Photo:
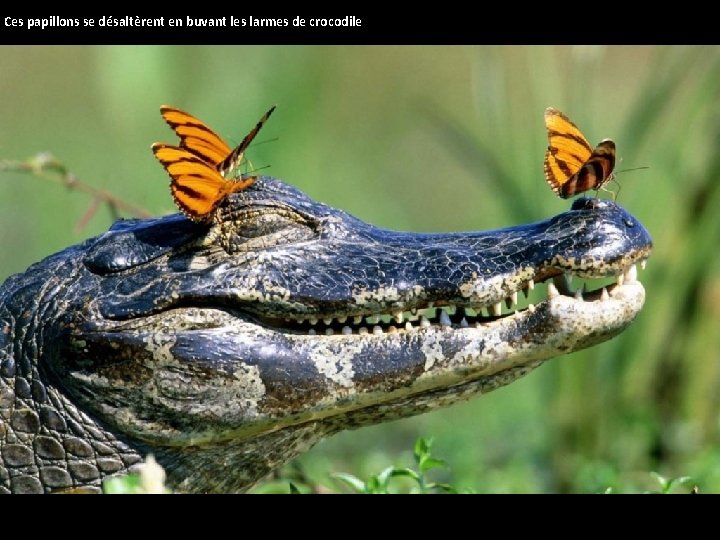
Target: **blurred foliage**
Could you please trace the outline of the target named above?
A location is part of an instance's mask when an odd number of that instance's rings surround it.
[[[341,493],[345,492],[365,494],[424,494],[457,493],[456,489],[447,483],[435,482],[431,478],[438,469],[449,469],[445,461],[434,456],[431,452],[432,440],[420,437],[415,442],[413,453],[413,466],[387,466],[376,474],[371,474],[364,480],[352,474],[340,472],[333,473],[332,477],[340,489],[334,489],[327,486],[314,483],[305,473],[297,461],[276,471],[274,480],[265,482],[252,492],[257,493],[293,494],[310,493]]]
[[[414,231],[472,230],[502,227],[547,217],[568,208],[569,202],[554,196],[543,179],[542,160],[546,142],[542,113],[550,104],[572,117],[592,143],[611,136],[622,160],[616,168],[651,167],[617,175],[622,188],[618,201],[640,219],[652,234],[656,248],[640,278],[647,290],[646,306],[632,327],[610,342],[549,362],[513,385],[449,409],[333,436],[296,461],[317,484],[331,484],[330,473],[345,470],[362,479],[388,466],[388,460],[413,444],[420,434],[434,436],[436,452],[452,464],[451,484],[462,492],[584,492],[658,490],[647,471],[657,471],[661,478],[692,477],[701,493],[720,492],[720,331],[720,259],[717,254],[720,232],[720,48],[712,46],[438,46],[164,46],[0,47],[0,160],[23,160],[47,151],[84,182],[158,214],[174,212],[165,174],[150,152],[151,142],[175,140],[157,110],[163,102],[189,110],[235,145],[270,104],[279,107],[265,128],[249,153],[253,162],[318,199],[380,226]],[[72,232],[93,198],[23,173],[0,174],[0,246],[11,255],[0,258],[0,279],[109,226],[112,213],[99,208],[81,233]]]

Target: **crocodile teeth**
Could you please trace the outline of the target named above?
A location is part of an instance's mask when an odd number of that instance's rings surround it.
[[[626,271],[624,275],[625,280],[629,283],[631,283],[637,281],[637,270],[636,265],[632,264]]]
[[[411,331],[417,327],[426,328],[436,325],[459,328],[480,327],[486,322],[485,317],[502,317],[504,312],[509,314],[518,309],[517,305],[520,289],[526,298],[535,287],[535,282],[531,279],[526,282],[522,288],[509,294],[499,302],[483,307],[466,307],[449,304],[435,309],[430,301],[425,309],[417,307],[390,310],[383,314],[329,317],[299,317],[291,319],[294,323],[315,326],[320,322],[324,323],[319,330],[307,327],[307,335],[316,335],[321,334],[332,336],[336,334],[351,335],[356,332],[361,335],[406,332]],[[562,273],[545,282],[547,286],[547,296],[549,300],[561,295],[573,297],[576,301],[584,302],[588,293],[586,283],[573,290],[571,274]],[[617,295],[623,286],[637,281],[638,267],[645,268],[646,261],[641,261],[628,267],[616,277],[616,284],[603,288],[591,296],[605,302]],[[528,304],[526,310],[531,313],[536,311],[535,304]]]
[[[579,301],[584,301],[583,295],[586,291],[586,288],[584,284],[582,288],[583,289],[578,288],[575,293],[574,298]]]
[[[553,282],[549,282],[547,285],[547,295],[548,299],[551,299],[556,297],[560,294],[557,288]]]

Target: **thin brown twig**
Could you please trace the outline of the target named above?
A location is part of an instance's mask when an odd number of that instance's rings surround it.
[[[70,190],[79,191],[91,195],[92,199],[90,206],[75,229],[84,227],[101,204],[107,204],[114,217],[122,211],[139,218],[148,218],[153,216],[150,212],[119,197],[106,190],[99,189],[83,182],[74,174],[68,170],[66,166],[48,153],[40,153],[26,161],[0,160],[0,172],[19,172],[28,173],[43,179],[66,186]]]

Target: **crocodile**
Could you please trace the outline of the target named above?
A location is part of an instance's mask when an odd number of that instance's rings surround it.
[[[178,492],[243,492],[323,438],[344,430],[423,413],[507,385],[552,358],[603,342],[622,332],[642,309],[646,292],[636,276],[652,250],[651,238],[640,222],[615,202],[593,198],[576,198],[570,209],[543,221],[489,231],[441,233],[398,232],[375,227],[347,213],[318,202],[278,179],[262,175],[250,188],[226,198],[210,223],[194,223],[180,214],[141,220],[119,220],[105,233],[58,252],[4,281],[0,294],[0,493],[100,492],[105,478],[137,470],[149,454],[166,469],[168,487]],[[605,286],[572,290],[571,277],[604,278]],[[521,307],[522,295],[542,282],[546,292],[538,302]]]

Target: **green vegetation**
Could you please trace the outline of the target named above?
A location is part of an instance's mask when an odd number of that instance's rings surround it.
[[[285,467],[275,475],[275,479],[263,483],[251,492],[257,494],[269,494],[338,493],[347,492],[363,494],[434,494],[438,493],[453,494],[459,492],[455,487],[447,483],[434,482],[430,478],[430,471],[441,469],[447,472],[449,468],[445,461],[436,457],[431,454],[432,439],[420,438],[416,440],[413,452],[414,467],[392,466],[386,467],[376,474],[370,474],[365,481],[350,473],[335,473],[330,476],[346,489],[334,489],[314,482],[307,477],[297,461]],[[165,486],[165,473],[152,456],[149,456],[141,467],[140,472],[111,478],[104,482],[103,492],[107,494],[146,494],[171,493]],[[644,492],[658,494],[687,493],[690,485],[690,493],[697,493],[698,489],[691,477],[666,478],[654,472],[649,474],[658,485]],[[617,492],[611,487],[606,487],[603,492],[608,494]]]
[[[542,111],[551,104],[570,116],[593,144],[608,136],[618,144],[618,170],[648,165],[649,169],[619,173],[619,202],[639,218],[652,234],[656,248],[640,278],[648,293],[645,308],[631,328],[612,341],[547,363],[522,380],[486,396],[433,413],[337,435],[321,443],[294,463],[316,485],[340,487],[332,471],[351,471],[364,485],[404,482],[403,489],[419,485],[414,479],[379,474],[400,454],[398,469],[414,461],[402,452],[423,434],[434,437],[433,454],[442,455],[453,468],[429,471],[460,492],[496,493],[684,491],[696,482],[700,493],[720,493],[720,256],[720,152],[720,48],[711,46],[455,47],[442,46],[64,47],[3,47],[0,56],[0,116],[0,160],[22,160],[48,151],[85,183],[114,194],[157,215],[174,211],[166,175],[149,151],[151,142],[174,140],[158,111],[163,102],[187,109],[235,144],[270,105],[278,103],[276,111],[248,155],[255,165],[322,200],[380,226],[416,231],[469,230],[501,227],[551,216],[571,204],[554,196],[543,179],[542,162],[546,141]],[[0,247],[12,256],[0,257],[0,280],[56,251],[106,229],[113,215],[101,206],[88,217],[92,197],[24,173],[0,173]],[[659,483],[648,470],[674,480]]]

